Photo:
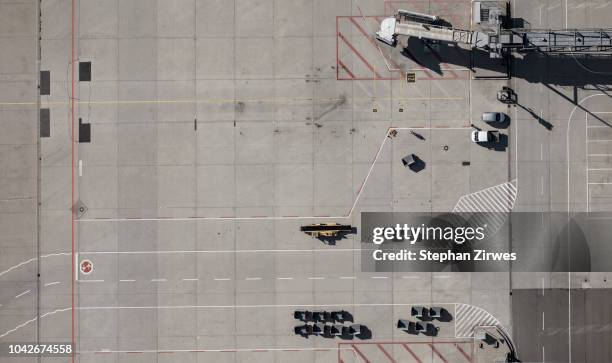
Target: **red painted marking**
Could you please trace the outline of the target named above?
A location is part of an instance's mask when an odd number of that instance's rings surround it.
[[[344,41],[345,43],[358,57],[375,75],[377,78],[381,78],[380,74],[378,74],[374,68],[357,50],[344,36],[342,33],[338,32],[338,37]]]
[[[402,345],[411,355],[418,363],[422,363],[422,362],[416,354],[410,349],[406,343],[402,343]]]
[[[351,78],[356,78],[355,76],[350,70],[339,58],[337,61],[339,65],[340,66],[348,73]]]
[[[437,350],[433,344],[429,343],[428,345],[430,346],[432,350],[444,363],[448,363],[448,362],[442,354]]]
[[[75,166],[75,144],[76,138],[75,121],[76,105],[74,101],[75,95],[75,39],[76,23],[75,19],[76,9],[76,0],[71,0],[71,7],[71,80],[71,139],[71,205],[75,206],[75,174],[74,170]],[[75,265],[75,220],[71,217],[71,267],[71,316],[71,344],[76,347],[75,308],[75,282],[76,278]],[[72,363],[75,363],[76,349],[74,349],[71,355]]]
[[[352,344],[353,351],[354,351],[363,359],[365,363],[370,363],[370,362],[365,356],[355,345],[356,344]]]
[[[372,39],[372,38],[359,24],[353,17],[349,17],[350,21],[353,23],[366,39],[368,39],[371,45],[378,50],[379,50],[378,44],[376,44],[376,41]],[[392,64],[394,68],[398,69],[400,68],[398,64],[392,59],[387,57],[383,54],[380,55]],[[403,76],[400,71],[400,79],[404,77]],[[374,17],[380,22],[379,17]]]
[[[466,353],[457,343],[456,345],[455,345],[462,355],[466,358],[468,362],[471,362],[471,356]]]
[[[395,359],[386,351],[382,345],[383,344],[377,344],[378,347],[383,353],[392,363],[396,363]]]
[[[339,30],[338,17],[336,17],[336,55],[337,65],[336,65],[337,81],[339,78],[339,49],[338,38]]]

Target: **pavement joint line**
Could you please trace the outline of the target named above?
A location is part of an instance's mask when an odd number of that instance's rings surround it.
[[[31,290],[27,290],[19,294],[14,297],[16,299],[29,293],[30,291],[31,293]]]
[[[322,103],[344,101],[342,98],[323,98],[317,99],[310,97],[284,97],[278,97],[266,99],[213,99],[197,100],[193,99],[159,100],[118,100],[76,101],[75,104],[94,105],[122,105],[145,104],[235,104],[236,102],[249,103],[257,103],[288,104],[302,102],[308,103],[313,102]],[[387,100],[406,101],[448,100],[463,100],[463,97],[404,97],[400,98],[380,97],[374,97],[378,100],[383,101]],[[37,102],[0,102],[0,106],[36,106]],[[69,104],[68,102],[58,101],[50,101],[43,104],[51,106]],[[351,99],[354,101],[372,101],[371,97],[357,97]]]

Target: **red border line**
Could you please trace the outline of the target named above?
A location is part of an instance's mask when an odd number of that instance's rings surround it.
[[[383,353],[392,363],[396,363],[395,359],[391,356],[391,354],[386,351],[382,345],[383,344],[377,344],[378,347]]]
[[[338,32],[338,37],[344,41],[345,43],[358,57],[374,74],[377,78],[381,78],[380,74],[377,73],[375,69],[357,50],[344,36],[342,33]]]
[[[363,29],[355,19],[354,17],[350,17],[349,19],[357,28],[376,50],[379,50],[378,46],[368,33]],[[386,60],[390,62],[393,66],[394,67],[398,69],[400,68],[398,64],[392,59],[387,57],[383,54],[380,55]],[[401,78],[402,80],[403,76],[400,70],[400,80]],[[378,21],[380,21],[378,16],[374,18]]]
[[[76,138],[75,131],[75,113],[76,105],[74,101],[75,95],[75,63],[76,59],[75,42],[76,23],[75,19],[76,11],[76,0],[72,0],[71,3],[71,86],[71,128],[72,132],[71,137],[71,207],[70,211],[71,227],[71,275],[71,319],[72,343],[73,347],[72,352],[72,363],[74,363],[77,349],[76,344],[75,312],[75,288],[74,284],[75,280],[75,226],[74,215],[72,209],[75,203],[75,175],[74,171],[75,159],[75,142]]]

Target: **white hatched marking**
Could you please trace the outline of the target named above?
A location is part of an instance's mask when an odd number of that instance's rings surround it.
[[[473,338],[474,328],[480,326],[499,326],[501,325],[495,317],[483,309],[472,305],[464,304],[456,304],[455,338]]]

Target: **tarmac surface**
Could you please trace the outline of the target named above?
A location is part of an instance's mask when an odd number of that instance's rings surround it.
[[[460,47],[432,47],[404,38],[395,50],[371,40],[380,20],[400,7],[440,15],[459,28],[471,28],[470,1],[368,1],[190,0],[165,1],[137,0],[47,0],[0,1],[0,46],[12,52],[0,52],[0,150],[2,163],[0,265],[0,342],[75,342],[78,355],[61,358],[41,358],[42,362],[286,362],[360,361],[371,352],[371,361],[414,358],[418,361],[473,359],[469,339],[474,324],[497,323],[509,334],[530,329],[531,322],[516,315],[515,295],[519,289],[550,289],[562,299],[567,287],[608,289],[606,274],[504,273],[362,273],[359,234],[332,241],[317,240],[299,232],[300,225],[325,222],[349,223],[359,228],[361,211],[452,211],[462,196],[509,183],[517,188],[515,211],[588,211],[611,210],[609,180],[612,171],[608,124],[612,110],[606,90],[609,59],[518,57],[510,64],[512,79],[475,79],[470,53]],[[534,27],[606,27],[612,4],[604,1],[521,1],[512,1],[512,13]],[[293,310],[349,310],[356,323],[365,325],[371,335],[349,339],[294,336]],[[396,328],[396,320],[409,318],[411,305],[446,306],[454,320],[434,323],[440,328],[437,336],[411,335]],[[490,130],[479,118],[483,111],[504,111],[512,118],[509,127],[500,130],[507,145],[496,151],[470,142],[471,125]],[[510,86],[518,93],[519,105],[510,108],[494,99],[501,86]],[[412,152],[425,162],[425,168],[416,173],[404,168],[400,159]],[[38,95],[39,70],[50,71],[50,95]],[[533,340],[525,354],[536,359],[548,340]],[[79,81],[79,66],[72,63],[91,62],[91,81]],[[37,137],[47,126],[39,123],[40,109],[50,109],[49,136]],[[89,124],[91,141],[79,142],[85,133]],[[84,260],[91,263],[92,271],[79,269]],[[407,83],[406,73],[414,73],[415,83]],[[481,67],[500,68],[493,60]],[[559,317],[558,326],[570,325]]]

